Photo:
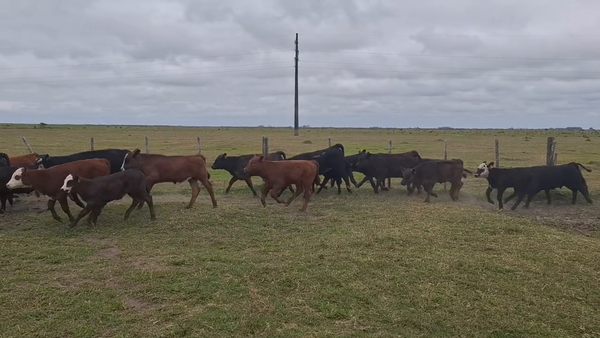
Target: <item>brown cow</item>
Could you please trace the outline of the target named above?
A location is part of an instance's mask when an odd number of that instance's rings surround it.
[[[259,176],[265,180],[262,192],[261,199],[262,205],[266,207],[266,195],[271,190],[271,197],[279,203],[289,206],[294,199],[304,192],[304,204],[299,211],[306,211],[313,189],[313,182],[318,181],[319,166],[318,162],[311,160],[301,160],[271,161],[265,160],[263,156],[254,156],[248,163],[244,170],[245,172]],[[296,192],[285,202],[278,197],[278,193],[292,184],[296,185]]]
[[[96,177],[105,176],[110,174],[110,162],[105,159],[91,159],[85,160],[77,161],[55,166],[47,169],[42,169],[32,170],[25,168],[19,168],[13,174],[10,181],[6,185],[7,188],[12,189],[30,187],[49,197],[48,208],[51,212],[54,220],[61,221],[54,208],[58,199],[62,209],[68,216],[70,221],[74,220],[73,216],[70,212],[65,193],[61,193],[61,187],[63,186],[65,178],[70,174],[85,178],[91,179]],[[71,195],[72,199],[81,207],[84,208],[83,204],[75,195]]]
[[[35,165],[37,159],[39,155],[36,153],[31,153],[31,154],[9,157],[10,165],[11,166],[24,166]]]
[[[166,182],[180,183],[187,180],[192,188],[192,196],[186,210],[192,207],[200,192],[200,187],[198,181],[202,182],[211,197],[213,208],[217,208],[217,202],[215,198],[212,186],[209,180],[210,176],[206,166],[206,158],[202,155],[174,156],[169,156],[154,154],[140,154],[140,149],[135,149],[134,152],[128,152],[124,158],[121,170],[134,169],[142,170],[146,177],[146,185],[149,193],[155,184]],[[142,200],[138,206],[138,209],[142,207],[144,203]]]

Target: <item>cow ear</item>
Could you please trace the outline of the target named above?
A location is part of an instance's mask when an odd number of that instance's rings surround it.
[[[483,164],[487,164],[487,162],[485,161],[483,161]]]
[[[494,166],[494,162],[490,162],[487,166],[489,167],[487,168],[492,168]]]
[[[416,173],[416,169],[414,168],[411,169],[412,174],[415,174]]]
[[[134,156],[134,158],[140,154],[140,149],[136,148],[133,153],[132,156],[133,158]]]
[[[50,157],[49,154],[47,154],[43,156],[43,160],[45,160],[45,161],[49,160]]]
[[[261,163],[264,159],[264,155],[262,155],[259,157],[259,161],[261,161]]]
[[[73,181],[78,182],[80,181],[80,179],[78,175],[72,175],[73,179]]]
[[[227,157],[227,153],[223,153],[223,159],[226,159]]]
[[[371,154],[370,152],[367,152],[366,155],[367,158],[370,158]]]

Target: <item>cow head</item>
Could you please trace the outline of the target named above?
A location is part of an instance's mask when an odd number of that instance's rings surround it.
[[[479,178],[486,178],[489,176],[489,172],[494,166],[494,162],[490,162],[488,165],[484,160],[478,167],[474,175],[474,177]]]
[[[227,153],[223,153],[223,154],[218,155],[216,159],[214,161],[211,167],[211,168],[215,170],[218,169],[225,169],[226,165]]]
[[[48,168],[52,166],[51,161],[51,157],[47,154],[45,155],[43,155],[36,158],[35,164],[39,169],[43,169]]]
[[[61,186],[61,191],[63,191],[67,193],[70,193],[72,189],[79,181],[79,177],[76,175],[68,174],[65,179],[62,188]]]
[[[133,152],[128,152],[124,157],[121,168],[121,171],[124,171],[128,169],[136,169],[141,170],[141,165],[139,161],[138,155],[139,155],[141,150],[136,148]]]
[[[6,186],[9,189],[25,188],[29,187],[30,182],[29,181],[29,172],[27,168],[26,168],[20,167],[22,168],[19,168],[14,172]]]
[[[366,152],[363,150],[364,151],[360,153],[356,162],[353,166],[353,169],[355,169],[358,171],[363,171],[367,168],[368,164],[369,161],[371,157],[371,153],[370,152]]]
[[[402,174],[402,176],[401,185],[406,186],[407,186],[413,181],[416,170],[413,168],[401,168]]]
[[[258,156],[255,155],[248,163],[244,169],[244,172],[253,174],[257,173],[261,171],[264,163],[264,155]]]

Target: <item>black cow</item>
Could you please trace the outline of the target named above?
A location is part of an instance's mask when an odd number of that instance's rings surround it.
[[[232,186],[236,181],[241,180],[245,181],[252,192],[254,196],[258,196],[255,190],[251,178],[253,175],[243,171],[248,163],[256,154],[251,154],[236,156],[230,156],[225,153],[219,155],[212,164],[211,168],[218,171],[219,169],[228,171],[232,176],[226,189],[225,193],[228,194]],[[272,161],[286,160],[286,155],[282,150],[266,155],[265,159]],[[290,185],[289,189],[292,193],[294,192]]]
[[[71,228],[75,226],[79,220],[89,214],[88,221],[95,225],[103,207],[109,202],[122,199],[125,195],[129,195],[133,200],[131,205],[127,210],[124,218],[126,221],[137,204],[143,201],[148,204],[152,221],[156,219],[154,211],[152,197],[147,190],[145,181],[146,179],[142,171],[135,169],[129,169],[106,176],[97,177],[93,179],[87,179],[70,174],[65,178],[64,183],[61,189],[64,193],[77,195],[86,202],[86,206],[70,224]]]
[[[369,152],[359,154],[358,160],[353,168],[355,170],[365,174],[365,178],[370,177],[375,178],[376,182],[372,185],[375,193],[378,193],[383,181],[387,178],[403,178],[403,168],[412,168],[419,164],[421,157],[416,151],[411,151],[411,152],[399,154],[387,154],[383,153],[373,154]]]
[[[14,173],[18,169],[23,167],[16,167],[0,166],[0,214],[4,213],[6,209],[6,201],[8,201],[11,206],[15,204],[13,200],[14,194],[30,193],[34,190],[30,188],[7,189],[6,185],[11,179]],[[35,166],[26,166],[24,167],[33,170],[38,168]]]
[[[586,181],[581,172],[580,167],[589,172],[592,172],[580,163],[572,162],[566,164],[554,166],[541,166],[527,167],[503,169],[494,167],[494,161],[487,164],[484,161],[478,168],[475,177],[486,178],[489,184],[486,194],[488,201],[493,204],[490,195],[493,188],[497,189],[497,198],[499,202],[499,209],[503,209],[502,198],[503,192],[508,188],[514,188],[514,193],[505,200],[504,204],[517,195],[517,200],[511,208],[514,211],[527,194],[527,199],[524,208],[528,208],[533,197],[541,191],[545,191],[549,205],[551,203],[551,199],[549,191],[558,188],[566,187],[572,191],[572,204],[576,204],[577,192],[580,191],[588,203],[593,203],[590,197]]]
[[[423,162],[411,169],[403,169],[403,178],[401,184],[407,186],[411,180],[416,185],[422,185],[427,194],[425,202],[430,202],[430,196],[439,197],[433,192],[433,188],[436,183],[443,183],[447,182],[451,183],[450,196],[454,201],[458,200],[458,194],[463,185],[464,180],[466,176],[465,172],[472,173],[468,170],[464,169],[462,160],[458,159],[451,160],[431,160]]]
[[[290,160],[314,160],[318,162],[319,166],[319,175],[327,175],[331,177],[341,178],[345,182],[348,193],[352,193],[350,186],[348,169],[344,155],[344,149],[343,145],[338,143],[328,148],[311,152],[300,154],[287,159]],[[341,194],[341,187],[338,186],[338,194]]]
[[[126,154],[129,152],[125,149],[104,149],[102,150],[87,151],[64,156],[56,156],[44,155],[39,157],[35,164],[42,168],[48,168],[62,164],[81,160],[98,158],[99,159],[107,159],[110,163],[110,173],[112,174],[120,171]]]
[[[10,160],[7,154],[5,153],[0,153],[0,167],[6,167],[10,166]]]

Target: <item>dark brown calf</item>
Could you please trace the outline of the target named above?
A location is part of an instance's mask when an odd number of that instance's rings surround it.
[[[140,154],[140,149],[135,149],[134,152],[128,152],[125,156],[121,170],[132,169],[137,169],[142,171],[146,178],[147,191],[150,192],[152,188],[155,184],[165,182],[180,183],[187,180],[192,190],[192,196],[190,201],[186,208],[192,207],[200,192],[200,187],[198,181],[202,182],[211,197],[213,208],[217,208],[217,201],[216,201],[206,165],[206,158],[202,155],[174,156],[169,156],[153,154]],[[144,202],[142,200],[137,208],[142,208]]]
[[[68,216],[71,222],[75,219],[70,212],[65,193],[60,193],[66,177],[70,174],[89,179],[110,174],[110,162],[105,159],[91,159],[72,162],[45,169],[30,170],[26,168],[19,168],[13,174],[10,181],[6,185],[8,189],[24,188],[29,187],[49,197],[48,208],[51,212],[54,220],[61,221],[54,208],[58,199],[62,209]],[[71,195],[72,198],[80,207],[84,208],[83,204],[75,195]]]
[[[35,165],[37,159],[39,155],[36,153],[32,153],[30,154],[15,156],[9,158],[11,167],[12,166],[24,166]]]
[[[442,183],[449,182],[451,185],[449,193],[452,200],[457,201],[459,192],[463,185],[464,180],[466,176],[465,172],[472,173],[463,168],[463,161],[459,159],[451,160],[432,160],[424,162],[411,169],[403,169],[403,185],[413,182],[416,186],[422,185],[427,194],[425,202],[430,202],[430,196],[439,197],[433,192],[433,188],[436,183]]]
[[[301,160],[271,161],[265,160],[263,156],[254,156],[248,163],[244,170],[245,172],[259,176],[265,180],[261,197],[261,204],[266,207],[266,196],[269,191],[271,192],[270,196],[279,203],[289,206],[294,199],[304,192],[304,204],[299,211],[306,211],[313,189],[313,183],[319,180],[319,163],[313,160]],[[292,184],[296,186],[296,192],[285,202],[278,197],[278,193]]]
[[[156,219],[153,206],[153,201],[151,196],[146,189],[145,178],[144,174],[138,170],[125,170],[106,176],[88,179],[69,174],[65,179],[61,190],[67,193],[75,194],[82,198],[87,204],[83,210],[78,215],[76,219],[71,222],[70,226],[73,227],[77,224],[79,220],[89,214],[88,223],[92,223],[95,225],[103,207],[109,202],[122,199],[125,195],[129,195],[133,200],[131,205],[126,212],[124,219],[127,220],[132,211],[139,202],[143,200],[148,204],[152,221]]]

